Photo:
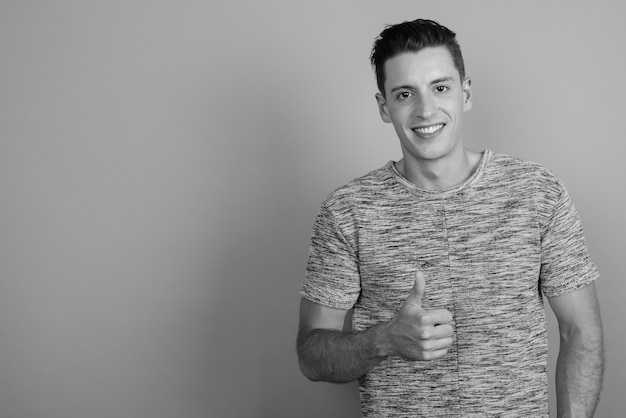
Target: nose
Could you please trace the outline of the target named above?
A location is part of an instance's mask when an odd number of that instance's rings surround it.
[[[416,115],[424,119],[430,118],[435,112],[436,108],[436,104],[433,98],[426,94],[427,95],[421,95],[420,100],[417,100],[415,111]]]

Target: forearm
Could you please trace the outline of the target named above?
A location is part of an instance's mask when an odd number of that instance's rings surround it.
[[[579,332],[573,332],[572,334],[561,338],[561,346],[557,363],[556,377],[558,418],[593,417],[598,402],[602,384],[604,365],[603,341],[601,333],[590,336],[583,335]]]
[[[304,375],[315,381],[325,381],[335,383],[344,383],[352,381],[364,375],[373,367],[379,364],[386,357],[380,355],[377,343],[378,325],[362,332],[345,332],[334,330],[316,329],[300,333],[298,337],[297,346],[300,367]]]

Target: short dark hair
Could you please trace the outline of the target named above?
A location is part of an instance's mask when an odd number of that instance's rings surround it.
[[[375,40],[370,58],[373,67],[376,74],[377,85],[381,93],[385,95],[384,88],[385,77],[384,66],[386,61],[400,54],[407,52],[417,52],[424,48],[442,46],[446,47],[451,54],[455,66],[459,73],[462,83],[465,77],[465,69],[460,47],[454,32],[432,20],[422,19],[407,21],[394,25],[388,25]]]

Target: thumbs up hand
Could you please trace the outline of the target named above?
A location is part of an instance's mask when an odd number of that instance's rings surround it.
[[[395,316],[384,328],[383,337],[388,355],[396,355],[411,360],[433,360],[443,357],[448,351],[453,342],[453,328],[451,324],[453,318],[451,312],[445,309],[427,310],[422,308],[422,302],[425,290],[425,277],[421,271],[417,271],[415,277],[415,283],[407,298]]]

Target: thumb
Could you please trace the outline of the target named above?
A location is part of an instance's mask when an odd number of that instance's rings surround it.
[[[425,287],[425,279],[424,275],[422,271],[418,270],[415,275],[415,283],[403,305],[414,305],[420,308],[422,307],[422,301],[424,293]]]

